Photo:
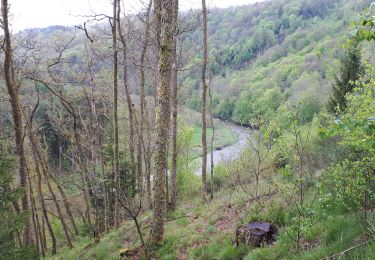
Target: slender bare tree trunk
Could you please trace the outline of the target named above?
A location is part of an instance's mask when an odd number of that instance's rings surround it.
[[[138,193],[143,196],[143,180],[142,159],[142,143],[140,138],[138,135],[137,142],[137,179],[137,183]],[[139,128],[140,130],[140,127]]]
[[[42,176],[40,168],[40,166],[37,154],[31,141],[32,139],[31,133],[31,129],[30,128],[29,133],[30,145],[32,152],[33,157],[35,166],[35,170],[37,174],[37,187],[39,200],[43,215],[51,240],[52,248],[52,255],[56,254],[56,239],[48,216],[43,194],[42,187]],[[45,233],[44,230],[44,220],[43,223],[43,234]],[[45,245],[45,236],[43,236],[44,243]]]
[[[209,88],[210,106],[210,121],[212,129],[211,146],[210,160],[211,162],[210,172],[211,180],[211,200],[213,199],[214,195],[214,163],[213,154],[214,148],[215,130],[213,118],[213,108],[212,89],[213,85],[211,84],[210,84]],[[211,82],[211,78],[210,81]]]
[[[144,135],[144,122],[148,130],[150,126],[148,120],[147,105],[145,93],[145,69],[144,67],[145,59],[149,43],[150,33],[150,14],[153,0],[150,0],[147,9],[146,14],[145,35],[141,54],[140,59],[140,110],[141,118],[139,128],[140,128],[139,133],[139,139],[141,140],[142,144],[145,162],[146,184],[146,193],[147,199],[151,209],[152,205],[151,188],[151,182],[150,169],[148,169],[148,161],[147,159],[148,155],[147,151],[150,145],[147,145],[147,150]],[[147,140],[150,142],[150,139]]]
[[[39,244],[40,239],[39,236],[39,232],[37,222],[37,212],[36,205],[35,201],[33,187],[32,188],[32,183],[29,173],[27,176],[28,181],[29,193],[29,194],[31,209],[31,215],[33,224],[33,228],[35,239],[35,243],[37,252],[42,253],[43,256],[44,254],[44,253],[40,247]]]
[[[42,218],[41,231],[41,235],[43,243],[45,247],[45,251],[47,251],[48,250],[46,237],[45,224],[45,219],[43,216]],[[56,253],[56,249],[54,254],[53,251],[53,249],[51,254],[53,255]]]
[[[44,234],[41,232],[43,231],[41,226],[40,221],[39,215],[37,212],[36,217],[36,219],[38,235],[40,244],[40,254],[44,257],[45,257],[46,251],[46,245],[43,238]],[[43,218],[42,215],[41,218]],[[34,201],[35,203],[35,198]],[[35,206],[36,208],[36,203]]]
[[[206,181],[207,159],[207,142],[206,131],[207,127],[206,118],[206,111],[207,91],[206,76],[206,72],[208,57],[207,36],[208,38],[207,31],[207,16],[206,1],[202,0],[202,14],[203,18],[202,22],[203,22],[202,26],[203,30],[203,57],[201,71],[201,76],[202,98],[202,109],[201,113],[202,119],[202,171],[201,175],[202,179],[202,197],[204,202],[208,201],[207,200],[207,185]]]
[[[89,225],[91,226],[91,218],[88,189],[89,191],[87,180],[88,182],[88,172],[84,159],[84,154],[83,149],[79,135],[77,127],[77,119],[75,113],[74,116],[74,137],[76,144],[78,152],[78,158],[77,156],[79,166],[80,168],[80,175],[83,186],[83,192],[86,209],[87,220]]]
[[[40,223],[38,209],[37,211],[37,206],[34,195],[34,189],[32,188],[34,184],[34,182],[33,178],[29,175],[28,176],[28,180],[30,192],[30,199],[31,205],[33,209],[35,215],[34,226],[34,230],[36,239],[37,249],[38,249],[40,254],[44,257],[45,255],[46,247],[43,241]]]
[[[115,227],[119,227],[119,169],[119,141],[118,118],[118,61],[117,38],[117,11],[118,5],[117,7],[118,2],[117,0],[113,0],[113,5],[112,40],[112,46],[113,68],[113,103],[114,101],[113,108],[113,132],[114,130],[113,139],[114,150],[115,182],[115,203],[114,208],[115,206],[114,212],[115,210],[114,223]]]
[[[122,46],[123,62],[123,81],[126,99],[129,117],[129,148],[132,174],[134,174],[136,178],[137,182],[138,190],[142,187],[141,181],[142,171],[142,165],[139,165],[139,144],[138,142],[137,164],[135,161],[135,135],[134,130],[136,126],[134,118],[134,106],[130,94],[128,82],[128,78],[127,73],[128,75],[127,66],[128,66],[127,59],[127,47],[126,38],[122,30],[120,20],[120,0],[116,0],[118,1],[117,14],[117,18],[116,20],[117,24],[117,28]]]
[[[21,106],[19,98],[19,92],[20,86],[15,77],[13,59],[13,52],[11,42],[11,35],[9,30],[8,11],[8,0],[1,0],[2,22],[2,26],[4,33],[3,39],[4,59],[4,73],[5,83],[7,87],[11,105],[14,126],[16,147],[16,152],[18,156],[19,170],[19,179],[21,188],[27,191],[27,164],[25,156],[23,140],[24,136],[23,130],[22,119]],[[23,243],[27,245],[32,243],[30,228],[30,218],[27,218],[23,236]],[[21,198],[22,210],[25,211],[29,210],[27,195],[26,191]]]
[[[178,153],[177,148],[177,125],[178,103],[178,82],[177,84],[178,76],[178,71],[177,48],[177,42],[178,24],[179,0],[174,0],[174,31],[173,50],[173,54],[174,58],[173,62],[172,81],[172,164],[171,187],[171,209],[174,210],[176,209],[177,199],[178,194],[177,187],[177,157]]]
[[[99,124],[97,118],[96,107],[96,103],[94,94],[93,79],[91,72],[91,67],[90,70],[90,82],[91,94],[89,95],[84,86],[83,90],[86,97],[90,113],[90,127],[91,149],[91,154],[92,176],[92,191],[93,206],[95,211],[94,236],[96,242],[100,242],[100,234],[103,230],[102,229],[102,206],[99,201],[102,201],[99,199],[103,196],[103,190],[99,184],[97,180],[97,162],[98,164],[97,155],[97,146],[98,138],[97,133]]]
[[[161,4],[162,0],[153,0],[154,4],[153,12],[154,14],[152,23],[153,23],[154,34],[153,35],[155,39],[154,40],[155,46],[153,46],[154,48],[155,61],[158,62],[160,61],[160,45],[161,25]],[[157,105],[158,101],[157,102],[158,96],[158,88],[160,81],[160,76],[157,72],[153,80],[154,94],[154,102],[155,106]]]
[[[84,200],[86,208],[87,222],[91,227],[91,217],[89,199],[88,171],[85,161],[85,155],[84,150],[82,146],[80,135],[78,129],[78,121],[77,123],[78,118],[73,106],[59,93],[55,91],[47,84],[44,81],[38,80],[36,81],[44,85],[52,94],[56,96],[60,99],[61,103],[67,111],[73,118],[73,125],[74,139],[78,154],[77,158],[78,164],[80,168],[80,176],[83,186],[83,192]]]
[[[42,170],[44,167],[44,175],[47,185],[49,192],[51,195],[53,202],[54,202],[57,214],[63,228],[66,240],[66,242],[69,248],[73,248],[73,246],[65,220],[55,194],[53,190],[52,186],[49,179],[49,174],[48,174],[46,166],[42,166]]]
[[[74,220],[73,214],[72,213],[71,208],[66,195],[63,188],[62,188],[60,184],[52,173],[50,175],[53,181],[56,185],[57,187],[63,202],[65,207],[66,212],[73,228],[76,235],[78,235],[78,229]]]
[[[60,206],[57,200],[56,196],[49,179],[50,175],[48,171],[48,167],[47,164],[42,157],[40,150],[34,136],[33,137],[32,129],[29,129],[29,138],[31,143],[31,147],[36,156],[36,160],[35,163],[39,163],[47,185],[48,190],[51,196],[55,206],[57,214],[63,228],[67,244],[71,249],[73,246],[69,233],[68,229],[63,216],[62,213]]]
[[[148,205],[151,210],[153,207],[152,195],[151,186],[151,169],[152,165],[151,160],[152,160],[151,143],[151,131],[148,127],[147,131],[148,141],[150,142],[145,152],[145,163],[146,179],[146,183],[147,195]]]
[[[100,162],[102,173],[103,182],[104,195],[103,200],[104,198],[104,230],[106,233],[109,229],[109,213],[108,196],[109,190],[108,192],[107,183],[107,177],[105,173],[105,163],[104,165],[105,158],[104,160],[103,145],[102,136],[103,136],[100,132],[98,137],[100,150]]]
[[[173,45],[173,34],[174,30],[173,23],[173,1],[161,0],[161,20],[160,51],[159,69],[160,79],[158,95],[158,101],[156,109],[156,149],[155,158],[154,195],[154,206],[150,241],[152,245],[157,245],[161,243],[163,239],[164,231],[165,201],[165,173],[168,167],[167,156],[167,146],[169,138],[170,114],[170,83],[172,67]]]

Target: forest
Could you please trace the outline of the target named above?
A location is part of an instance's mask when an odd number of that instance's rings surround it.
[[[0,39],[0,259],[228,259],[375,259],[375,3],[370,0],[266,0],[250,4],[225,8],[211,7],[210,1],[200,0],[198,9],[185,9],[179,0],[140,0],[138,13],[128,13],[126,0],[107,0],[112,14],[96,13],[80,16],[82,22],[74,26],[51,25],[45,28],[31,28],[15,31],[12,27],[16,18],[12,3],[16,0],[1,0]]]

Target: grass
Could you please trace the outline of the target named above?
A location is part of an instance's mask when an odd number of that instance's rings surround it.
[[[214,149],[222,148],[233,144],[237,142],[238,138],[232,131],[228,126],[223,123],[218,123],[216,126],[215,130]],[[201,142],[202,130],[200,126],[195,125],[194,128],[194,133],[192,141],[193,150],[193,154],[199,155],[201,152]],[[210,152],[212,133],[213,133],[212,128],[207,128],[207,135],[208,149]]]
[[[231,190],[223,190],[216,194],[216,199],[208,205],[203,205],[198,198],[193,198],[189,201],[184,201],[178,211],[168,214],[170,219],[180,216],[186,216],[166,223],[165,228],[165,238],[161,247],[155,253],[156,259],[176,259],[180,257],[187,259],[244,259],[248,260],[255,259],[318,259],[341,252],[357,243],[363,236],[365,230],[361,225],[356,214],[336,215],[321,220],[304,234],[304,238],[307,242],[316,243],[311,249],[297,253],[290,239],[287,234],[289,226],[280,227],[278,239],[274,245],[256,249],[252,249],[246,246],[235,247],[234,243],[235,237],[235,227],[242,221],[240,217],[242,213],[247,214],[250,209],[243,208],[241,213],[235,219],[231,219],[233,226],[225,231],[220,225],[220,219],[225,219],[229,203],[233,205],[239,197],[235,196]],[[73,250],[65,247],[59,249],[58,255],[46,258],[51,259],[90,259],[119,259],[119,253],[122,248],[127,247],[131,248],[140,244],[138,237],[131,221],[126,221],[119,230],[114,230],[107,234],[103,235],[99,244],[94,244],[89,236],[80,236],[76,239]],[[375,248],[373,242],[355,250],[341,259],[373,259]],[[143,234],[148,235],[149,228],[145,228]],[[131,242],[125,246],[126,240]]]
[[[302,240],[303,251],[297,252],[294,241],[289,237],[292,233],[291,218],[295,217],[295,210],[292,205],[288,208],[284,206],[282,196],[277,195],[265,199],[260,205],[247,202],[247,194],[225,184],[220,190],[216,192],[214,200],[207,204],[201,202],[200,194],[192,195],[179,202],[178,210],[168,213],[167,219],[172,220],[165,223],[165,232],[163,244],[154,254],[156,259],[244,259],[248,260],[257,259],[319,259],[339,253],[367,239],[365,235],[366,231],[357,213],[330,212],[329,216],[316,209],[317,221],[304,230]],[[128,220],[118,229],[102,235],[100,243],[95,244],[92,237],[86,232],[75,238],[74,248],[70,249],[64,246],[64,239],[57,221],[53,221],[54,229],[59,235],[58,239],[60,247],[56,256],[50,256],[46,259],[119,259],[120,250],[124,248],[133,248],[139,246],[140,242],[132,221]],[[236,226],[256,220],[268,220],[277,224],[279,231],[276,243],[270,246],[254,249],[244,246],[236,247],[234,243]],[[374,259],[375,251],[374,243],[369,243],[350,252],[340,259]],[[224,174],[228,170],[223,166],[218,166],[216,173],[222,183],[230,183],[231,176]],[[140,222],[151,217],[151,212],[147,211],[140,218]],[[149,227],[144,226],[143,230],[146,240],[150,230]],[[375,212],[374,217],[370,219],[373,226],[375,222]],[[84,232],[85,226],[80,224],[80,229]],[[247,189],[253,189],[250,182]],[[276,177],[274,183],[280,183]],[[306,201],[311,201],[307,194]]]

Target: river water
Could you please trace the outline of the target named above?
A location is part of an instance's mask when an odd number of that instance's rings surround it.
[[[226,125],[231,129],[233,134],[237,136],[237,142],[231,145],[225,147],[220,150],[213,150],[213,157],[214,165],[234,160],[240,156],[247,144],[250,136],[251,128],[245,127],[231,123],[225,122]],[[211,152],[207,156],[207,172],[209,172],[211,168]],[[201,167],[194,173],[197,175],[201,175]],[[210,145],[210,140],[208,140],[208,145]]]

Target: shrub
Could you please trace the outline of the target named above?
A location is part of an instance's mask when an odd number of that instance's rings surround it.
[[[229,175],[228,171],[225,166],[219,164],[215,166],[214,171],[214,175],[213,173],[214,179],[214,189],[219,189],[223,187],[225,183],[229,182],[228,181]],[[207,183],[208,190],[210,193],[211,185],[211,178],[212,177],[208,178]]]

